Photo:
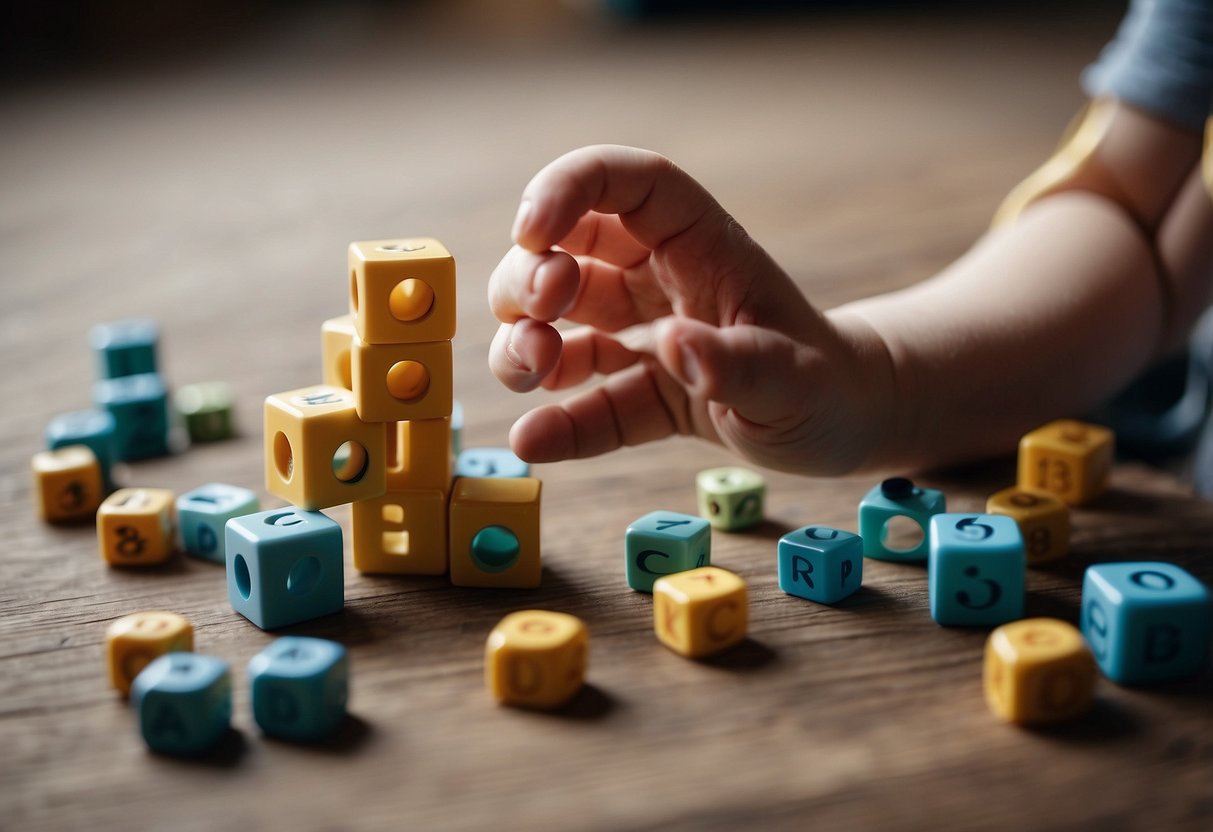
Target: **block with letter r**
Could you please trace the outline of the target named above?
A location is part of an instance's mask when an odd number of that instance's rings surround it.
[[[785,534],[778,542],[778,577],[780,589],[789,594],[825,604],[834,604],[849,596],[862,584],[863,540],[856,534],[824,526],[809,525]]]
[[[702,518],[670,511],[654,511],[640,518],[628,526],[625,535],[625,562],[627,582],[636,591],[651,593],[656,580],[663,576],[710,565],[711,530],[709,522]]]

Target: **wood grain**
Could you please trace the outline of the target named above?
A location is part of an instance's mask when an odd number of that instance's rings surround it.
[[[940,628],[929,619],[924,568],[868,561],[862,592],[834,608],[794,600],[775,587],[774,542],[783,531],[811,521],[854,528],[855,504],[872,482],[770,475],[768,521],[754,533],[715,536],[713,560],[750,581],[752,632],[741,648],[710,662],[683,661],[652,638],[650,601],[624,584],[621,534],[629,521],[657,507],[693,512],[693,473],[731,460],[722,450],[684,439],[544,468],[544,584],[536,591],[463,591],[440,579],[346,577],[346,611],[288,631],[336,639],[353,653],[352,719],[334,743],[305,747],[263,738],[251,722],[243,666],[270,639],[227,605],[222,568],[185,557],[144,573],[105,568],[91,528],[47,528],[35,519],[26,468],[50,416],[89,405],[88,326],[97,321],[144,315],[161,321],[163,369],[173,386],[217,377],[237,389],[242,437],[123,470],[123,482],[183,490],[214,480],[262,489],[260,411],[263,396],[319,380],[319,323],[343,311],[345,246],[350,240],[428,234],[443,240],[459,260],[459,333],[455,341],[456,394],[467,406],[466,444],[502,444],[513,418],[548,395],[513,396],[491,379],[484,358],[494,327],[484,299],[485,278],[505,249],[517,195],[531,174],[556,154],[585,142],[618,141],[660,149],[699,177],[822,306],[915,281],[944,265],[980,233],[1001,196],[1044,155],[1081,99],[1075,78],[1116,24],[1108,12],[1031,18],[898,12],[670,24],[648,28],[596,26],[533,2],[529,27],[504,12],[458,13],[429,5],[290,20],[266,38],[170,69],[63,79],[9,90],[0,101],[0,316],[6,372],[0,379],[0,513],[6,532],[0,563],[0,826],[5,829],[423,829],[1044,828],[1207,829],[1213,816],[1213,716],[1210,672],[1193,682],[1137,691],[1102,682],[1093,714],[1055,731],[1024,731],[997,723],[982,702],[979,670],[985,631]],[[215,755],[196,763],[149,755],[101,672],[104,629],[117,616],[147,608],[175,609],[196,623],[198,649],[232,662],[237,692],[234,732]],[[1083,567],[1104,560],[1166,558],[1213,583],[1213,510],[1165,474],[1121,465],[1108,498],[1075,516],[1074,553],[1062,564],[1029,572],[1029,612],[1076,620]],[[591,627],[590,686],[562,713],[538,714],[495,707],[482,682],[483,639],[500,616],[530,606],[580,615]],[[927,477],[958,510],[975,509],[1013,477],[1010,458]],[[348,507],[329,512],[348,529]]]

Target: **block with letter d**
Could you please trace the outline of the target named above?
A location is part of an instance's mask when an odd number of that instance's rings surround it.
[[[491,694],[503,704],[542,709],[558,707],[572,698],[582,686],[586,672],[588,649],[588,630],[581,620],[569,614],[540,610],[525,610],[508,615],[494,627],[486,643],[486,680]]]

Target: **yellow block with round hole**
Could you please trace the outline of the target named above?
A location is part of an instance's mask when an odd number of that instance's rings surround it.
[[[986,513],[1010,516],[1017,522],[1024,541],[1027,565],[1035,565],[1062,558],[1068,553],[1070,525],[1070,511],[1067,505],[1052,495],[1041,492],[1034,493],[1012,486],[990,496],[987,500]]]
[[[450,490],[453,465],[451,417],[434,419],[401,421],[387,426],[387,486],[389,490],[441,489],[444,493]]]
[[[173,550],[175,515],[175,495],[171,490],[150,488],[126,488],[114,492],[99,506],[96,517],[98,538],[101,558],[112,566],[148,566],[162,563],[168,559]]]
[[[742,641],[746,635],[748,623],[747,585],[741,577],[718,567],[708,566],[664,576],[656,581],[653,588],[655,632],[659,641],[677,653],[690,658],[706,657],[724,650]]]
[[[356,414],[353,392],[336,386],[318,385],[267,396],[264,408],[264,446],[266,487],[269,492],[304,510],[313,511],[359,500],[380,497],[386,490],[385,459],[386,445],[384,424],[362,422]]]
[[[504,704],[539,709],[555,708],[568,702],[582,688],[588,663],[588,629],[580,619],[568,614],[542,610],[524,610],[507,615],[491,631],[486,644],[485,672],[488,688],[496,700]]]
[[[510,588],[533,588],[540,584],[542,572],[540,548],[540,508],[542,485],[539,479],[526,477],[510,478],[467,478],[458,478],[453,485],[449,504],[450,578],[453,584],[463,586]]]
[[[38,452],[32,457],[31,468],[34,479],[33,491],[40,517],[47,522],[61,523],[93,518],[105,495],[102,473],[97,457],[89,447],[82,445],[70,445],[53,450]]]
[[[1070,506],[1083,505],[1101,495],[1105,490],[1114,455],[1114,433],[1107,428],[1074,420],[1056,420],[1027,434],[1020,440],[1018,460],[1018,486],[1026,491],[1050,493]]]
[[[440,489],[401,491],[391,489],[381,497],[355,502],[352,507],[352,546],[354,567],[364,573],[392,574],[441,575],[448,569],[447,509],[446,493]]]
[[[429,238],[365,241],[351,243],[347,252],[350,277],[350,308],[360,340],[374,344],[395,344],[446,341],[454,337],[456,326],[455,261],[449,252],[439,241]]]
[[[1025,725],[1053,723],[1079,716],[1091,707],[1096,679],[1096,664],[1087,645],[1078,629],[1063,621],[1049,618],[1034,618],[1016,621],[1000,626],[991,633],[986,643],[983,670],[983,684],[986,701],[993,712],[1005,721]]]
[[[355,330],[352,316],[348,314],[324,321],[321,328],[322,338],[322,380],[324,384],[353,390],[352,371],[352,340],[355,334]]]
[[[351,365],[354,397],[359,418],[369,422],[389,422],[409,420],[425,420],[450,417],[453,405],[453,379],[452,346],[450,341],[397,344],[369,344],[355,336],[352,343],[352,360]]]
[[[156,658],[170,652],[190,652],[194,650],[193,627],[189,620],[175,613],[160,611],[147,611],[124,616],[111,624],[106,631],[106,660],[111,685],[124,696],[129,695],[130,687],[135,677]]]

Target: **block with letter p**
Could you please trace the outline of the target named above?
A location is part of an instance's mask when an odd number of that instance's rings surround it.
[[[785,534],[778,543],[778,578],[780,589],[787,593],[825,604],[834,604],[853,593],[862,584],[863,556],[863,542],[857,534],[822,526],[806,526]]]
[[[720,568],[708,566],[662,577],[653,586],[655,631],[659,641],[674,651],[689,658],[705,657],[727,649],[743,640],[748,626],[747,584],[738,576]]]

